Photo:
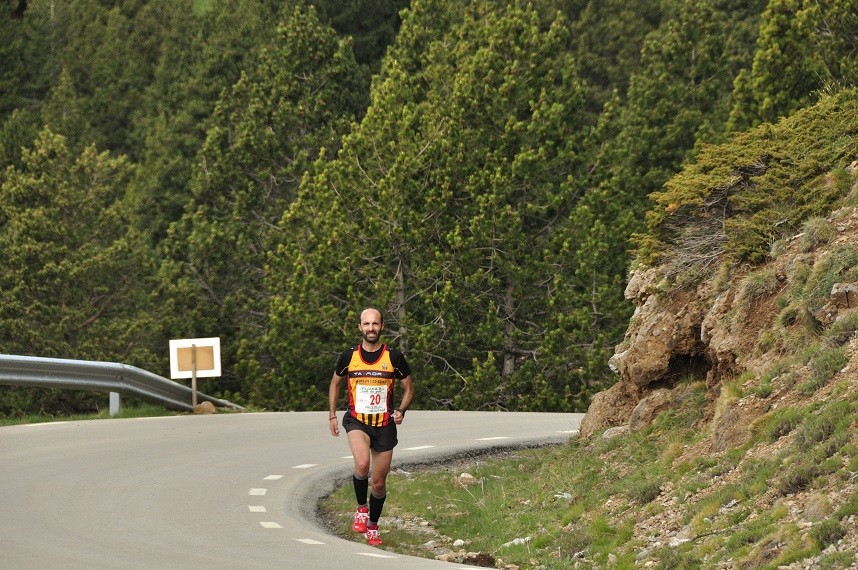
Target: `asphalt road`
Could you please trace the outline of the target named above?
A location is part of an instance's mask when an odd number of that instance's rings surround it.
[[[0,569],[82,569],[105,568],[248,569],[252,568],[331,569],[356,565],[378,569],[464,568],[455,564],[403,556],[331,536],[314,518],[317,499],[350,480],[352,464],[345,435],[335,438],[328,431],[327,412],[228,414],[137,419],[119,419],[0,427]],[[399,445],[394,453],[393,469],[414,467],[489,448],[565,442],[579,427],[581,414],[470,412],[434,412],[411,410],[399,430]]]

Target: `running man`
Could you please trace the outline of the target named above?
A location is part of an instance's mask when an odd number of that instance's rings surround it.
[[[343,414],[342,425],[346,431],[354,462],[353,483],[357,506],[352,528],[354,532],[364,533],[369,545],[378,546],[382,544],[378,524],[386,497],[386,478],[389,472],[394,448],[397,444],[397,425],[401,424],[413,398],[413,388],[410,368],[402,352],[384,345],[379,338],[385,326],[381,312],[374,308],[366,308],[361,312],[359,326],[362,337],[361,343],[340,353],[330,384],[329,393],[329,421],[331,434],[338,437],[340,433],[336,414],[341,382],[348,377],[348,410]],[[398,379],[404,391],[399,407],[394,407],[394,389]]]

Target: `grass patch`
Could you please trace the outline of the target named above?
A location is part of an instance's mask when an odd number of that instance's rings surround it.
[[[800,409],[794,408],[785,408],[771,413],[761,419],[754,427],[755,434],[758,440],[773,442],[790,433],[803,422],[803,415]]]
[[[161,406],[147,404],[143,403],[135,406],[123,406],[115,416],[109,416],[109,410],[105,409],[96,414],[81,414],[60,416],[35,414],[31,415],[5,418],[0,418],[0,426],[72,421],[81,421],[105,419],[122,419],[144,417],[156,417],[176,415],[178,413],[166,409]]]
[[[799,247],[802,252],[808,252],[821,245],[829,243],[836,235],[836,230],[833,224],[826,219],[822,217],[815,216],[808,219],[803,223],[801,237],[799,240]]]
[[[854,412],[853,405],[847,401],[840,401],[827,405],[808,417],[801,425],[796,433],[794,444],[798,450],[806,452],[810,448],[816,444],[824,442],[837,433],[845,433],[852,421]]]
[[[771,268],[765,268],[760,270],[750,273],[742,279],[737,295],[737,305],[740,309],[743,316],[749,314],[758,301],[775,293],[780,287],[776,271]]]
[[[811,372],[808,380],[799,386],[799,391],[805,395],[811,395],[821,388],[828,384],[835,374],[845,367],[849,360],[844,347],[839,346],[831,348],[823,348],[818,351],[809,362]]]
[[[844,282],[855,281],[858,276],[858,249],[851,245],[844,244],[837,247],[830,255],[821,257],[813,267],[801,292],[806,299],[808,307],[812,310],[822,307],[828,299],[833,285],[838,282]]]
[[[825,335],[826,342],[831,346],[844,346],[858,331],[858,311],[852,311],[836,321],[826,330]]]
[[[833,518],[829,518],[815,525],[811,528],[809,533],[811,537],[816,542],[817,546],[821,551],[829,545],[834,543],[845,535],[845,530],[842,526],[839,520]]]

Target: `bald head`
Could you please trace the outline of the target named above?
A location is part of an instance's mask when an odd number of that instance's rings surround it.
[[[364,348],[368,350],[374,350],[380,343],[380,334],[384,327],[383,318],[381,312],[377,309],[370,307],[365,309],[361,313],[359,326],[363,339]]]
[[[361,324],[368,318],[376,320],[383,325],[384,321],[381,312],[377,309],[373,307],[367,307],[361,312],[360,319]]]

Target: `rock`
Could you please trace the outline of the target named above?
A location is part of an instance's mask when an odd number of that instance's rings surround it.
[[[451,482],[454,487],[466,487],[472,485],[477,484],[481,481],[472,475],[468,473],[463,473],[459,476],[453,478]]]
[[[835,283],[832,287],[830,295],[830,303],[839,309],[848,308],[852,308],[858,306],[858,286],[854,283]]]
[[[675,548],[687,542],[691,541],[693,537],[691,530],[689,526],[685,526],[674,536],[670,538],[668,542],[668,546]]]
[[[608,440],[612,439],[619,436],[627,434],[629,431],[629,425],[624,425],[622,426],[618,426],[607,429],[602,435],[603,439]]]
[[[611,366],[619,372],[622,381],[642,387],[663,379],[672,371],[672,364],[676,362],[676,355],[686,355],[689,359],[701,354],[704,348],[700,340],[700,331],[704,313],[698,300],[690,293],[679,291],[672,295],[651,295],[637,308],[623,344],[624,350],[614,355]]]
[[[624,294],[625,298],[633,302],[638,306],[642,305],[656,289],[656,285],[662,278],[662,274],[658,269],[649,267],[641,267],[633,272],[625,289]]]
[[[636,386],[620,381],[606,390],[595,394],[587,411],[580,424],[580,437],[587,438],[610,427],[625,423],[640,398],[640,391]]]
[[[858,306],[858,286],[854,283],[835,283],[832,287],[828,301],[821,307],[813,312],[813,317],[817,319],[823,326],[828,326],[837,320],[840,313]]]
[[[216,408],[213,403],[207,401],[198,404],[193,408],[193,412],[195,415],[216,414],[217,412]]]
[[[521,545],[526,544],[530,542],[532,538],[529,536],[527,537],[514,539],[501,545],[502,548],[517,545]]]
[[[651,392],[639,401],[632,411],[629,422],[629,429],[633,432],[639,431],[649,425],[657,415],[673,406],[673,395],[670,389],[659,388]]]

